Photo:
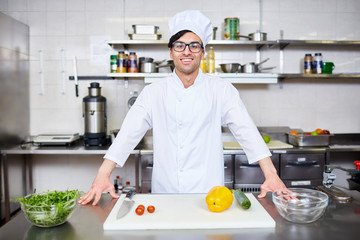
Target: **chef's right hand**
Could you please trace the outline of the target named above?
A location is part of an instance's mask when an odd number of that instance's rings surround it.
[[[99,169],[98,173],[90,189],[85,195],[81,196],[79,201],[78,202],[78,203],[83,205],[87,204],[91,201],[93,200],[93,201],[92,205],[96,205],[99,201],[103,192],[109,192],[112,197],[115,198],[119,198],[119,195],[116,194],[115,191],[114,187],[110,180],[110,174],[115,167],[116,163],[112,162],[111,160],[105,159],[103,163]]]

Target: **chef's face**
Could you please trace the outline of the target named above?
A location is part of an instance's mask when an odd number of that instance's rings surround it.
[[[173,59],[176,70],[182,73],[186,74],[190,74],[196,72],[200,71],[199,70],[200,63],[204,56],[204,50],[205,49],[201,48],[200,52],[196,53],[197,52],[191,52],[189,48],[191,46],[186,46],[184,50],[184,51],[179,52],[174,50],[174,47],[170,48],[170,57]],[[192,43],[196,42],[202,44],[201,40],[197,35],[192,32],[188,32],[183,35],[183,36],[179,38],[176,42],[182,42],[186,44]]]

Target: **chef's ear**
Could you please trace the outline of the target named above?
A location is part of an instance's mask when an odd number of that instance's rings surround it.
[[[173,60],[172,48],[169,48],[170,54],[170,58]]]

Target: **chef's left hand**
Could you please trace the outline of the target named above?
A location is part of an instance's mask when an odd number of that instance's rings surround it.
[[[267,192],[271,192],[276,191],[282,189],[286,189],[286,187],[282,180],[280,179],[274,166],[270,158],[271,157],[268,157],[258,161],[259,164],[262,170],[265,177],[265,180],[260,189],[262,191],[261,192],[258,196],[258,198],[263,198],[266,196]]]

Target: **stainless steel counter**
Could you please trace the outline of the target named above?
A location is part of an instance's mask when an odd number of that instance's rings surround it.
[[[309,224],[297,224],[286,221],[280,216],[272,202],[270,193],[267,194],[266,198],[259,201],[273,218],[276,222],[276,227],[268,229],[245,229],[211,230],[169,230],[119,231],[104,231],[102,226],[108,215],[117,201],[105,193],[97,206],[77,206],[72,216],[68,222],[60,226],[51,228],[39,228],[30,224],[25,218],[21,211],[9,222],[0,229],[0,239],[19,239],[34,240],[43,239],[62,240],[66,239],[70,240],[74,239],[78,240],[85,239],[89,240],[114,239],[192,239],[209,239],[230,240],[243,239],[294,240],[298,239],[335,240],[357,239],[360,235],[360,228],[358,227],[360,222],[360,192],[354,191],[346,191],[356,199],[350,203],[339,203],[330,199],[329,204],[324,215],[318,220]]]

